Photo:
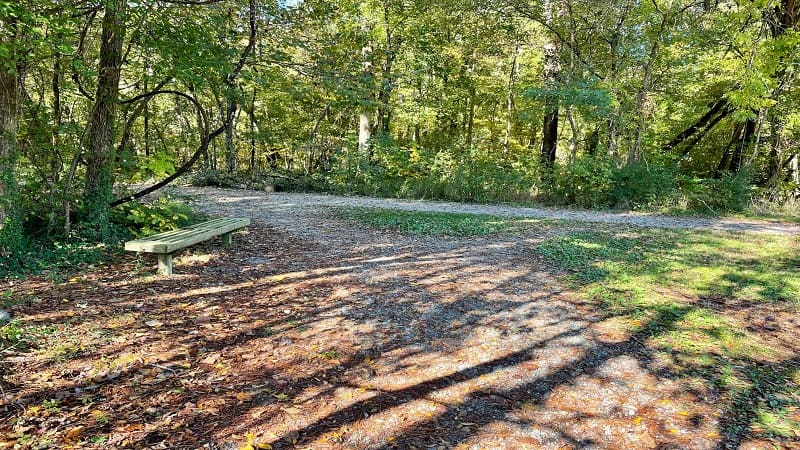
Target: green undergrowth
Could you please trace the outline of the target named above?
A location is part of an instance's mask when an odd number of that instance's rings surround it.
[[[182,227],[205,219],[206,217],[194,209],[186,198],[180,199],[165,195],[152,200],[128,202],[112,210],[112,223],[106,242],[97,242],[80,234],[80,223],[68,238],[53,238],[53,232],[47,233],[43,229],[30,233],[20,251],[8,256],[0,256],[0,280],[10,278],[20,278],[33,274],[46,273],[51,280],[57,283],[79,271],[93,270],[101,264],[117,259],[122,252],[122,245],[124,241],[137,237],[146,236]]]
[[[8,257],[0,257],[0,279],[19,278],[34,274],[39,274],[45,272],[52,281],[59,283],[70,274],[80,271],[91,270],[120,253],[121,249],[115,244],[97,243],[79,239],[51,241],[41,239],[28,241],[23,251]]]
[[[385,209],[359,208],[332,208],[333,216],[370,227],[382,229],[390,229],[408,233],[426,235],[467,236],[483,236],[495,233],[519,230],[533,225],[552,224],[556,222],[549,220],[543,220],[512,218],[491,215],[408,211]]]

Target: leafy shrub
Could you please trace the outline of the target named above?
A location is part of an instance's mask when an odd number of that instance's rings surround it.
[[[611,160],[603,156],[581,155],[571,164],[555,166],[552,181],[552,196],[557,202],[581,207],[600,208],[609,206],[612,202],[612,192],[614,188],[614,166]]]
[[[667,203],[678,195],[674,172],[672,168],[656,164],[649,165],[638,163],[622,167],[614,171],[614,188],[611,194],[614,205],[629,209],[646,209],[657,208]]]
[[[726,174],[717,179],[685,178],[680,182],[681,191],[687,202],[687,209],[716,213],[728,211],[741,211],[749,204],[752,191],[748,175],[745,171],[738,174]]]
[[[174,201],[167,195],[149,203],[130,202],[122,205],[115,210],[113,217],[114,222],[125,227],[133,235],[138,237],[150,235],[179,228],[197,221],[201,216],[188,205]]]
[[[27,243],[24,251],[0,259],[0,279],[12,277],[21,277],[31,273],[39,273],[45,270],[50,270],[52,280],[58,282],[61,277],[61,272],[68,273],[93,265],[103,260],[106,255],[111,254],[116,247],[108,247],[104,245],[75,239],[69,242],[55,241],[44,239],[32,240]]]

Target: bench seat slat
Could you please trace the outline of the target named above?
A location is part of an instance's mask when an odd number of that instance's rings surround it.
[[[211,220],[180,229],[166,232],[147,237],[126,242],[125,250],[132,251],[165,254],[169,254],[181,249],[208,239],[231,232],[249,225],[251,220],[247,218],[223,218]]]

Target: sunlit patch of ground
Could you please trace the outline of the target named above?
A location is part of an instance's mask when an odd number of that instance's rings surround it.
[[[554,272],[532,252],[543,238],[535,232],[514,236],[445,239],[349,229],[347,223],[320,219],[321,233],[307,239],[258,222],[235,237],[233,247],[225,252],[214,242],[197,246],[175,266],[176,277],[154,276],[151,264],[126,256],[111,270],[96,271],[58,286],[35,278],[13,288],[37,301],[19,304],[12,311],[26,336],[19,346],[3,350],[4,374],[0,432],[5,446],[216,448],[458,448],[659,448],[717,448],[725,439],[727,387],[711,385],[699,374],[678,374],[684,355],[665,352],[694,341],[702,353],[704,340],[680,333],[701,329],[706,317],[674,309],[612,315],[562,285]],[[730,351],[763,359],[763,364],[790,361],[795,348],[775,346],[781,330],[762,344],[760,331],[744,329],[730,335]],[[762,347],[777,349],[765,356]]]

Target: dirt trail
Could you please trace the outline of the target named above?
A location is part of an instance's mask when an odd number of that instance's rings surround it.
[[[265,208],[271,211],[313,208],[321,206],[386,208],[414,211],[446,212],[484,214],[525,218],[569,220],[661,228],[684,229],[694,229],[777,234],[800,234],[800,224],[747,219],[674,217],[630,212],[625,213],[521,207],[502,205],[484,205],[414,200],[408,200],[298,193],[267,193],[255,191],[180,187],[179,192],[197,195],[219,203],[219,209],[224,210],[226,204],[233,200],[237,203],[258,203],[260,208]]]
[[[365,228],[334,217],[322,206],[365,206],[601,221],[649,226],[697,227],[765,232],[794,232],[795,227],[776,224],[563,211],[202,188],[179,188],[208,213],[252,218],[253,225],[235,235],[233,246],[225,251],[213,240],[176,254],[174,277],[155,276],[155,257],[126,255],[114,263],[56,285],[42,275],[14,288],[29,298],[12,309],[23,325],[44,327],[38,351],[9,350],[3,357],[9,369],[0,403],[0,437],[46,445],[81,445],[85,448],[328,449],[667,449],[762,448],[759,442],[747,447],[748,429],[732,427],[721,390],[707,384],[691,383],[670,373],[652,346],[653,332],[644,321],[633,333],[561,284],[559,274],[536,256],[535,248],[546,239],[576,226],[545,222],[517,233],[465,238],[415,235]],[[640,317],[664,327],[676,326],[682,317]]]

